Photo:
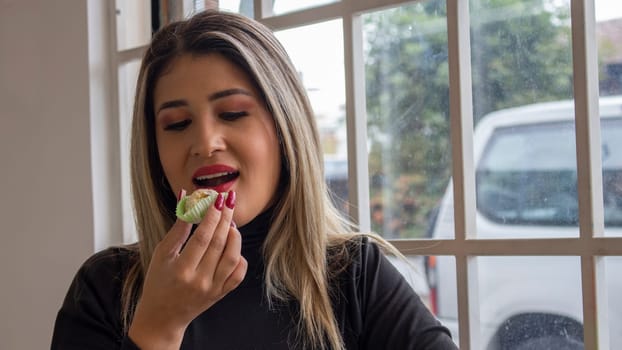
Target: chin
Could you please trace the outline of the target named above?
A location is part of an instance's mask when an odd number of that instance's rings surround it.
[[[249,215],[244,214],[238,215],[237,210],[234,214],[232,219],[236,226],[239,227],[243,226],[249,223],[256,215],[252,217],[247,216]]]

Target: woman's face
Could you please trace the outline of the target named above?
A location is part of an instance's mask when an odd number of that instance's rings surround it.
[[[176,195],[183,188],[189,193],[199,188],[211,188],[220,192],[235,191],[237,195],[234,220],[237,225],[244,225],[272,204],[278,185],[281,166],[279,144],[273,119],[247,75],[238,67],[219,54],[209,54],[200,56],[184,55],[174,60],[171,66],[157,81],[154,92],[155,130],[160,161],[167,179]]]

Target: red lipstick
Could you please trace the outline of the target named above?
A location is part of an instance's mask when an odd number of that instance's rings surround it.
[[[220,192],[225,192],[229,191],[235,182],[239,175],[239,171],[229,166],[222,164],[215,164],[197,169],[193,175],[193,182],[197,188],[210,188]]]

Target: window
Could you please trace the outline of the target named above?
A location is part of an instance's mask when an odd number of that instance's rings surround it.
[[[368,153],[369,185],[371,208],[371,229],[393,239],[422,238],[429,236],[433,211],[438,205],[450,178],[450,167],[451,161],[448,94],[449,88],[447,42],[447,19],[444,2],[432,1],[427,3],[421,2],[367,12],[362,15],[363,27],[363,50],[365,70]]]
[[[345,214],[349,213],[348,193],[347,136],[345,118],[345,85],[342,25],[341,20],[332,20],[291,29],[276,31],[276,36],[286,49],[302,80],[316,116],[325,159],[325,175],[332,193],[332,198],[339,209]],[[300,38],[312,38],[315,40],[300,40]]]
[[[386,236],[426,272],[409,279],[451,331],[462,349],[500,348],[523,338],[522,346],[535,348],[576,347],[608,349],[622,345],[622,305],[618,301],[622,286],[616,272],[622,267],[622,143],[622,100],[622,28],[622,9],[619,0],[572,1],[568,0],[428,0],[418,1],[380,0],[327,0],[305,1],[279,0],[197,1],[194,9],[214,6],[252,16],[275,30],[298,67],[315,109],[325,108],[318,116],[326,157],[326,176],[342,206],[364,231],[373,229]],[[143,22],[124,19],[121,13],[116,31],[126,34],[127,46],[120,45],[114,57],[118,69],[120,137],[125,140],[129,110],[124,95],[130,90],[145,40],[129,32],[144,30]],[[319,51],[321,46],[329,60],[321,65],[331,78],[321,81],[304,58],[306,49]],[[132,240],[131,218],[125,218],[126,240]],[[504,305],[504,317],[496,317],[494,306]],[[122,162],[121,185],[128,173]],[[167,13],[191,13],[185,8]],[[295,46],[296,41],[308,43],[308,47]]]

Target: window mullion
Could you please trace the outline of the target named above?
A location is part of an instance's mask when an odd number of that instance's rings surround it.
[[[351,219],[357,224],[362,232],[371,231],[369,196],[368,161],[367,156],[367,131],[365,69],[363,47],[362,16],[353,14],[343,17],[345,77],[346,88],[346,119],[348,158],[348,188]]]
[[[119,132],[117,120],[109,116],[114,115],[117,89],[115,73],[115,53],[117,49],[116,30],[116,2],[94,2],[87,5],[88,36],[89,96],[91,156],[93,221],[93,251],[99,251],[109,246],[121,243],[122,239],[122,222],[124,214],[117,204],[121,201],[121,192],[117,191],[120,180],[118,174],[114,172],[119,163],[118,156],[119,152],[118,137]]]
[[[273,0],[254,0],[253,6],[254,10],[254,17],[256,20],[260,20],[260,21],[272,16],[273,14]]]
[[[141,59],[148,47],[147,43],[146,45],[140,46],[126,50],[118,51],[116,55],[116,60],[118,65],[130,62],[136,60],[141,60]]]
[[[110,1],[106,4],[109,17],[109,41],[108,45],[114,52],[111,56],[111,61],[109,75],[111,92],[109,96],[110,110],[111,115],[108,124],[110,128],[108,131],[110,136],[109,150],[110,154],[117,155],[114,159],[115,164],[110,165],[116,168],[115,176],[111,176],[110,187],[118,189],[117,196],[119,202],[121,202],[121,207],[116,210],[121,211],[118,215],[121,220],[121,228],[122,230],[120,239],[125,242],[134,237],[136,230],[132,224],[134,219],[133,211],[127,211],[124,209],[132,208],[130,195],[127,191],[123,191],[123,184],[129,177],[129,170],[126,174],[122,171],[126,165],[123,161],[122,153],[120,121],[119,74],[121,63],[118,34],[119,27],[116,2]]]
[[[595,13],[593,0],[574,0],[571,4],[572,19],[573,59],[575,110],[575,122],[577,153],[577,184],[579,208],[579,222],[580,238],[587,242],[604,235],[604,224],[601,161],[601,146],[598,104],[598,73],[597,50],[595,40]],[[584,341],[585,348],[608,348],[609,337],[608,330],[604,262],[602,257],[582,255],[581,259],[583,307]]]
[[[609,326],[607,308],[607,290],[605,280],[605,262],[603,257],[597,256],[589,256],[585,255],[581,257],[581,271],[583,303],[584,345],[586,349],[609,349]]]
[[[452,168],[454,199],[455,238],[459,246],[469,238],[475,236],[475,190],[473,148],[473,126],[470,39],[469,1],[461,0],[449,0],[447,6],[448,50],[451,142],[452,146]],[[477,286],[477,258],[460,252],[456,252],[456,270],[458,301],[458,313],[460,349],[479,349],[479,306]]]
[[[119,78],[122,73],[122,66],[135,59],[140,59],[142,54],[147,47],[147,44],[137,47],[125,49],[119,47],[118,34],[125,35],[125,32],[118,33],[119,30],[124,31],[131,30],[126,27],[120,27],[117,23],[119,16],[111,16],[110,31],[111,42],[110,45],[114,50],[112,57],[112,65],[113,69],[110,75],[111,83],[111,124],[116,126],[116,130],[112,131],[110,135],[114,135],[115,141],[111,143],[111,152],[118,155],[115,159],[119,161],[117,170],[120,178],[119,181],[114,187],[119,189],[120,193],[120,209],[122,212],[122,238],[123,242],[132,242],[138,239],[135,224],[135,220],[132,208],[133,207],[130,188],[130,164],[125,160],[129,160],[127,148],[129,144],[124,136],[130,134],[123,132],[128,123],[123,120],[133,116],[123,113],[121,94],[129,92],[124,90],[126,82]],[[115,2],[109,2],[110,11],[115,11]]]
[[[191,0],[182,0],[178,1],[167,1],[167,8],[166,19],[167,23],[180,20],[187,18],[194,13],[194,2]]]
[[[576,140],[577,150],[577,186],[580,212],[579,219],[580,237],[587,238],[603,236],[604,228],[602,182],[601,149],[600,125],[598,101],[598,72],[597,49],[595,39],[595,28],[594,5],[593,0],[574,0],[572,4],[573,56]]]
[[[406,240],[402,239],[390,240],[398,249],[405,254],[430,255],[453,255],[457,252],[467,255],[480,256],[593,256],[597,254],[601,256],[622,256],[622,237],[602,237],[593,239],[587,244],[579,238],[573,237],[559,238],[539,238],[535,239],[515,238],[482,239],[470,240],[424,239]]]

